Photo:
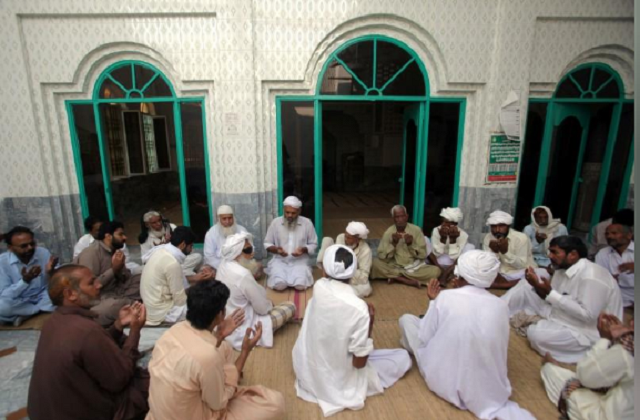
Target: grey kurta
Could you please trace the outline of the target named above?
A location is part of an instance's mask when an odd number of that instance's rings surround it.
[[[427,255],[427,249],[424,235],[418,226],[408,223],[405,229],[405,233],[413,236],[413,242],[408,246],[402,237],[396,246],[392,241],[392,235],[398,231],[394,224],[386,230],[380,242],[377,252],[377,256],[373,261],[371,278],[390,278],[403,277],[414,280],[423,281],[427,281],[440,275],[441,271],[438,267],[426,265],[424,261]]]

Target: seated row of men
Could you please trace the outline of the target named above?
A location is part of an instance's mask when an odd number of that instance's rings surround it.
[[[284,399],[281,392],[257,385],[241,387],[242,372],[250,353],[270,329],[266,318],[251,318],[251,306],[237,307],[232,301],[242,279],[254,283],[250,271],[235,261],[250,245],[244,232],[226,238],[219,272],[235,271],[237,283],[203,279],[187,289],[185,321],[176,323],[156,343],[148,370],[136,367],[140,331],[147,318],[145,305],[138,302],[122,307],[114,324],[106,330],[93,320],[95,314],[90,310],[99,300],[102,284],[88,268],[70,264],[53,271],[47,294],[58,309],[44,327],[38,346],[29,393],[28,411],[31,419],[132,419],[146,415],[146,419],[276,419],[284,415]],[[292,353],[297,396],[319,405],[326,417],[345,409],[363,409],[367,397],[379,394],[402,378],[412,365],[411,352],[427,385],[434,393],[461,409],[468,410],[481,419],[534,419],[531,414],[510,400],[511,388],[507,373],[510,302],[486,292],[497,276],[501,264],[493,252],[471,250],[458,258],[452,290],[441,290],[438,279],[432,279],[426,292],[431,301],[423,319],[408,314],[400,318],[401,344],[405,349],[375,349],[372,335],[376,308],[359,297],[349,283],[357,271],[358,259],[349,247],[334,244],[326,249],[322,260],[323,276],[316,284]],[[622,326],[618,317],[604,313],[597,318],[598,341],[578,366],[577,375],[558,366],[548,353],[541,373],[550,398],[568,418],[628,419],[633,417],[633,329]],[[587,252],[585,247],[577,238],[557,237],[550,243],[552,263],[558,266],[553,278],[562,273],[553,287],[584,280],[589,288],[592,280],[563,274],[571,270],[556,248],[562,251],[570,261]],[[232,349],[239,341],[240,354],[235,358]],[[130,329],[129,337],[122,333],[125,327]],[[570,293],[561,299],[574,300]],[[582,264],[594,264],[581,257]]]

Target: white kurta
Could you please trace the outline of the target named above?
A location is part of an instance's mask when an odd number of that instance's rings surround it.
[[[369,323],[369,316],[367,304],[355,295],[353,288],[346,283],[322,278],[315,283],[313,294],[306,311],[301,330],[293,350],[293,365],[296,376],[296,390],[299,398],[319,404],[325,416],[329,416],[345,409],[357,410],[363,408],[366,397],[382,393],[384,388],[391,386],[411,368],[411,358],[405,350],[373,350],[373,340],[368,337]],[[361,370],[352,366],[353,356],[361,357],[369,356],[367,364]]]
[[[263,333],[258,345],[265,347],[273,347],[273,333],[272,320],[268,313],[272,309],[273,305],[266,295],[266,289],[257,283],[249,270],[243,267],[235,261],[222,260],[216,275],[216,279],[224,283],[230,290],[230,296],[226,305],[227,316],[237,309],[243,309],[245,313],[245,322],[233,332],[226,340],[237,350],[241,349],[243,339],[247,328],[253,328],[258,321],[262,322]]]
[[[440,226],[438,226],[433,229],[431,236],[431,243],[434,255],[438,258],[445,255],[452,261],[455,261],[462,253],[468,242],[468,234],[463,230],[459,228],[460,235],[455,242],[451,243],[450,238],[447,238],[446,244],[442,243],[439,231]]]
[[[369,280],[372,262],[372,252],[366,240],[360,239],[356,248],[352,250],[356,256],[357,260],[357,269],[353,277],[349,280],[349,284],[353,287],[358,297],[366,297],[370,295],[372,290]],[[323,238],[321,249],[318,254],[317,261],[318,266],[320,267],[324,256],[324,251],[331,245],[337,244],[346,246],[344,233],[336,237],[335,243],[331,237]]]
[[[501,263],[500,270],[500,274],[504,276],[507,280],[516,280],[524,277],[525,269],[529,267],[538,268],[533,258],[531,250],[531,243],[526,235],[520,232],[510,229],[507,238],[509,242],[507,253],[494,253],[499,259]],[[489,231],[484,238],[483,243],[483,251],[494,252],[489,248],[489,243],[496,239]]]
[[[219,223],[217,223],[209,229],[205,235],[203,252],[204,256],[204,264],[211,266],[217,270],[222,260],[221,250],[226,240],[226,238],[223,233],[223,228]],[[236,229],[234,233],[243,233],[247,232],[245,227],[235,224]]]
[[[461,409],[467,409],[481,419],[535,419],[530,413],[509,400],[511,387],[507,374],[507,354],[509,339],[508,307],[504,302],[484,289],[473,286],[466,286],[462,288],[442,291],[435,301],[431,301],[425,317],[421,320],[411,314],[401,317],[400,323],[403,334],[403,344],[413,350],[421,372],[429,388],[442,398]]]
[[[289,255],[285,257],[274,255],[270,261],[266,270],[268,277],[267,283],[268,287],[278,290],[282,290],[287,287],[294,287],[305,290],[313,284],[313,279],[311,269],[309,265],[309,256],[315,252],[317,247],[317,237],[314,226],[310,220],[302,216],[298,216],[297,225],[294,230],[289,230],[286,225],[286,219],[282,216],[274,219],[268,229],[264,242],[265,249],[274,246],[283,248]],[[290,254],[300,247],[307,247],[308,253],[295,257]]]
[[[539,297],[528,282],[522,281],[501,298],[508,304],[511,316],[521,311],[531,314],[546,318],[527,328],[527,335],[532,347],[543,355],[548,351],[556,359],[565,363],[576,363],[599,338],[597,327],[597,318],[601,312],[607,312],[622,319],[623,315],[620,290],[612,276],[602,267],[584,258],[569,268],[556,270],[551,281],[552,291],[544,301]]]
[[[95,241],[95,238],[91,234],[87,233],[80,238],[74,247],[74,251],[73,258],[74,260],[78,257],[80,253]],[[142,271],[142,267],[134,261],[131,261],[129,249],[127,247],[126,242],[121,249],[125,257],[125,266],[131,271],[132,275],[140,274]]]
[[[157,249],[145,265],[140,282],[140,293],[147,311],[147,320],[146,325],[154,326],[166,321],[174,322],[186,313],[186,300],[185,281],[180,262],[167,249]]]
[[[634,272],[620,272],[619,265],[626,263],[634,263],[634,242],[632,241],[626,250],[621,255],[613,248],[609,246],[600,250],[596,255],[595,262],[609,271],[617,279],[621,291],[624,307],[631,306],[634,302]]]

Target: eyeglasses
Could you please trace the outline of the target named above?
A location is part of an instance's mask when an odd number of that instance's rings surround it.
[[[35,247],[37,244],[35,240],[32,241],[27,243],[26,243],[18,245],[15,246],[21,249],[26,249],[30,247]]]
[[[253,251],[253,247],[249,246],[251,247],[244,248],[242,251],[242,253],[247,254],[251,254]]]

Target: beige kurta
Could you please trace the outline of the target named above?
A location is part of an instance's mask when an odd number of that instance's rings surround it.
[[[352,250],[356,256],[357,262],[357,269],[353,277],[350,279],[349,284],[355,289],[357,297],[366,297],[370,295],[372,290],[369,280],[369,276],[372,264],[372,252],[366,240],[360,239],[356,248]],[[346,246],[344,233],[336,237],[335,243],[329,236],[322,239],[322,245],[317,258],[317,265],[321,268],[324,253],[329,246],[337,244]]]
[[[531,243],[528,236],[522,233],[510,228],[507,238],[509,243],[507,253],[494,253],[499,259],[501,264],[500,269],[500,274],[507,275],[515,274],[521,272],[524,276],[524,270],[529,267],[538,268],[534,260],[531,249]],[[483,241],[483,251],[494,252],[489,248],[489,243],[496,239],[489,231],[486,235]]]
[[[187,320],[173,326],[156,343],[149,366],[151,381],[149,396],[150,411],[145,420],[191,420],[244,419],[261,420],[282,418],[284,414],[284,399],[281,393],[261,386],[239,386],[239,374],[234,363],[234,353],[231,346],[225,341],[216,349],[216,339],[210,331],[194,329]]]
[[[373,260],[371,278],[390,278],[403,277],[426,282],[432,278],[436,278],[440,275],[441,271],[438,267],[426,265],[424,261],[427,255],[426,241],[421,229],[417,226],[412,224],[407,224],[405,232],[413,236],[413,242],[408,246],[402,237],[396,246],[392,242],[392,235],[398,231],[394,224],[386,230],[380,242],[377,252],[377,257]]]

